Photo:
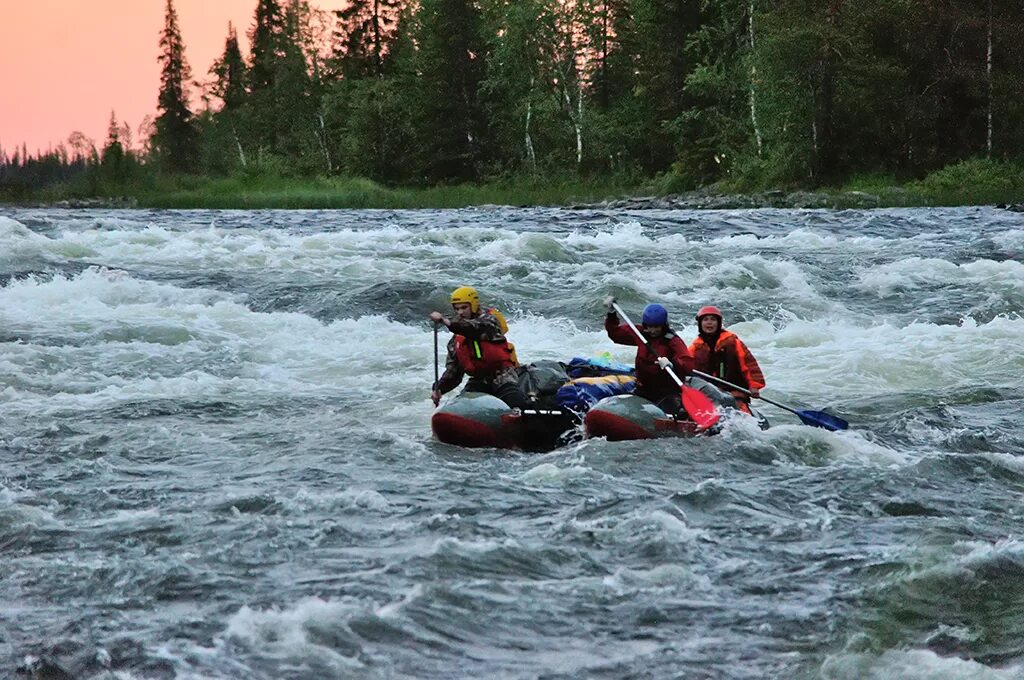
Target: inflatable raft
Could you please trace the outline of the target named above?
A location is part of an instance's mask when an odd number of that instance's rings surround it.
[[[579,429],[580,417],[572,411],[558,408],[512,409],[500,399],[490,394],[471,392],[463,392],[437,409],[430,420],[434,436],[441,442],[472,448],[507,448],[528,451],[549,451],[583,437]]]
[[[431,426],[435,438],[444,443],[473,448],[504,448],[528,451],[548,451],[587,437],[601,437],[614,441],[714,434],[717,430],[701,431],[693,421],[668,414],[649,401],[633,394],[635,383],[631,367],[604,361],[575,358],[568,362],[540,362],[522,367],[520,385],[535,406],[527,409],[513,409],[495,396],[476,392],[463,392],[441,405],[432,415]],[[689,384],[704,393],[724,411],[735,406],[735,399],[699,378],[690,378]],[[767,421],[758,416],[762,427],[767,427]]]
[[[589,409],[584,418],[585,437],[604,437],[611,441],[618,441],[673,436],[693,436],[698,433],[696,424],[691,420],[677,419],[666,413],[650,401],[632,394],[624,394],[603,399]]]
[[[520,370],[520,386],[531,402],[531,409],[513,409],[491,394],[464,391],[443,403],[434,413],[431,420],[432,433],[441,442],[467,447],[510,448],[543,452],[583,438],[582,417],[587,410],[606,396],[630,392],[636,387],[631,367],[602,360],[574,358],[568,362],[544,361],[523,366]]]
[[[588,409],[584,417],[584,436],[589,437],[603,437],[611,441],[617,441],[666,437],[685,437],[716,434],[722,427],[718,425],[703,431],[689,417],[678,417],[667,413],[650,401],[631,393],[604,398]],[[686,380],[687,385],[705,394],[716,406],[719,412],[728,415],[744,413],[737,408],[736,399],[703,379],[691,377]],[[751,409],[750,415],[756,418],[760,429],[768,429],[769,423],[762,415]]]

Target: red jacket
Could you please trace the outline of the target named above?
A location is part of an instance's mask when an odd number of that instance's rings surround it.
[[[689,347],[694,358],[696,370],[707,373],[746,388],[759,390],[765,387],[765,378],[756,360],[742,341],[733,332],[721,330],[716,341],[699,335]],[[713,348],[708,342],[713,342]],[[747,399],[746,394],[741,397]]]
[[[694,361],[684,341],[670,330],[660,337],[647,339],[656,353],[652,355],[627,324],[619,325],[617,315],[607,315],[605,322],[605,328],[609,338],[618,344],[638,346],[635,362],[636,376],[641,386],[649,393],[666,394],[679,391],[679,387],[665,370],[661,369],[657,363],[657,358],[663,356],[669,358],[672,362],[675,373],[681,379],[690,374],[694,366]]]

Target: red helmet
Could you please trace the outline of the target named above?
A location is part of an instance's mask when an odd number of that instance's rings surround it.
[[[723,317],[719,308],[711,305],[707,305],[699,309],[695,317],[698,322],[704,316],[710,315],[715,316],[718,318],[720,324],[723,323]]]

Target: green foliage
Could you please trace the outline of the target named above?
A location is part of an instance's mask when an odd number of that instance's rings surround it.
[[[932,204],[957,205],[968,203],[974,204],[1020,201],[1024,193],[1024,164],[983,158],[976,158],[954,164],[932,173],[919,181],[908,183],[907,190],[928,197]]]
[[[415,33],[418,49],[414,57],[415,69],[418,74],[412,94],[415,99],[417,146],[423,151],[426,178],[434,182],[463,181],[477,178],[487,143],[484,119],[479,94],[485,71],[486,55],[480,27],[480,13],[472,0],[421,0],[416,15]]]
[[[342,80],[330,87],[324,101],[325,120],[339,133],[332,143],[334,151],[340,163],[352,173],[380,181],[393,183],[412,180],[410,160],[416,157],[413,147],[414,132],[407,123],[412,116],[396,80],[372,79]]]

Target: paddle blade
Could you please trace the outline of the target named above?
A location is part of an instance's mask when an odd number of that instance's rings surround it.
[[[699,390],[683,385],[681,389],[681,397],[683,406],[687,413],[701,430],[706,430],[716,424],[721,417],[712,401]]]
[[[833,415],[819,411],[799,410],[795,412],[804,424],[820,427],[832,431],[847,430],[850,424],[843,419]]]

